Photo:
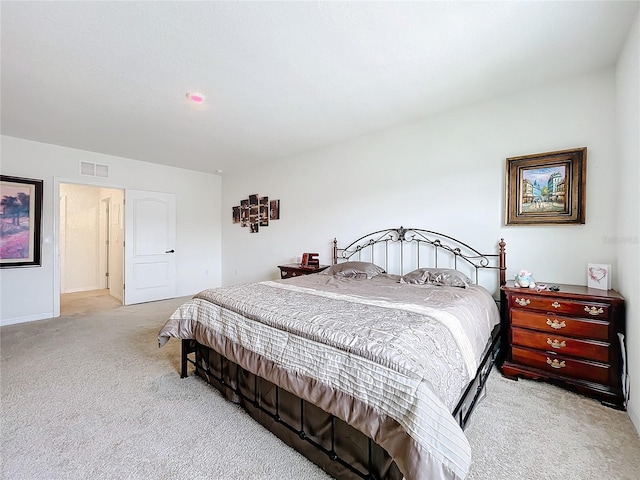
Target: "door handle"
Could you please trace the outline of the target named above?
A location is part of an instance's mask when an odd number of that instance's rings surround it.
[[[172,249],[165,252],[166,253],[175,253],[175,251],[176,250]]]

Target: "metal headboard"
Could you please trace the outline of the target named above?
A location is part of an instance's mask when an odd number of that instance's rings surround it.
[[[465,266],[468,271],[464,272],[478,283],[478,272],[485,269],[498,270],[500,286],[506,283],[506,255],[504,238],[498,244],[498,253],[483,254],[466,244],[450,236],[429,230],[402,227],[376,231],[363,236],[344,248],[338,248],[336,238],[333,242],[333,264],[347,260],[369,261],[383,267],[387,273],[397,273],[403,276],[407,264],[411,270],[423,267],[437,267],[461,270],[460,266]]]

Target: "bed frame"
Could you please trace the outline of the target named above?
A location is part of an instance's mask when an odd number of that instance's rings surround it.
[[[388,453],[371,439],[341,420],[270,382],[249,372],[212,349],[193,340],[182,340],[181,378],[188,376],[188,364],[195,366],[195,373],[217,389],[229,400],[239,404],[255,419],[287,444],[301,453],[335,478],[349,480],[365,479],[388,480],[400,480],[404,477]],[[333,264],[347,260],[370,261],[384,268],[389,273],[402,274],[421,267],[453,268],[462,271],[479,284],[484,272],[494,271],[493,285],[497,287],[499,303],[499,287],[505,283],[506,265],[505,243],[502,238],[498,245],[498,253],[484,254],[449,236],[428,230],[401,227],[374,232],[361,237],[344,248],[339,248],[337,240],[333,240]],[[486,381],[501,351],[500,325],[497,325],[487,346],[476,375],[463,394],[452,414],[463,429],[467,426],[474,408],[483,396]],[[500,283],[495,282],[495,271]]]
[[[337,239],[333,239],[333,264],[349,260],[368,261],[385,268],[386,273],[395,273],[400,275],[421,267],[452,268],[469,275],[476,283],[480,283],[482,271],[498,270],[499,286],[506,284],[506,255],[504,238],[499,241],[499,253],[483,254],[466,244],[450,236],[424,229],[406,228],[402,227],[376,231],[363,236],[344,248],[338,248]],[[495,276],[492,281],[495,287]]]

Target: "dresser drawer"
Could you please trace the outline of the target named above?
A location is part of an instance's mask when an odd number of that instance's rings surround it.
[[[609,372],[610,368],[608,364],[585,361],[559,355],[555,355],[542,351],[534,350],[512,346],[512,357],[513,361],[523,365],[527,365],[547,372],[551,374],[580,379],[602,384],[607,384],[609,381]]]
[[[581,340],[569,337],[555,335],[518,328],[512,328],[512,344],[531,348],[539,350],[544,350],[558,353],[606,363],[609,361],[609,343],[595,341]]]
[[[527,311],[523,309],[513,309],[511,312],[511,322],[512,326],[517,326],[546,332],[572,336],[577,336],[591,339],[602,340],[609,340],[609,322],[600,320],[583,319],[543,314],[538,312]]]
[[[533,310],[583,316],[589,318],[598,318],[605,319],[609,318],[609,305],[605,304],[593,303],[576,300],[570,300],[562,298],[528,295],[524,291],[522,295],[510,295],[509,306],[514,309],[521,308],[528,310]]]

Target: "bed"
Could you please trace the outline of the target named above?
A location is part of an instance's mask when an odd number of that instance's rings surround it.
[[[496,298],[505,279],[506,259],[504,240],[499,242],[495,253],[484,254],[447,235],[427,230],[400,227],[372,232],[341,248],[334,239],[332,266],[323,272],[284,280],[268,281],[204,290],[179,307],[159,332],[160,347],[173,337],[182,341],[182,377],[192,364],[196,374],[222,392],[229,400],[239,403],[256,420],[337,479],[465,479],[471,462],[471,450],[463,431],[483,391],[485,382],[500,351],[500,318]]]

